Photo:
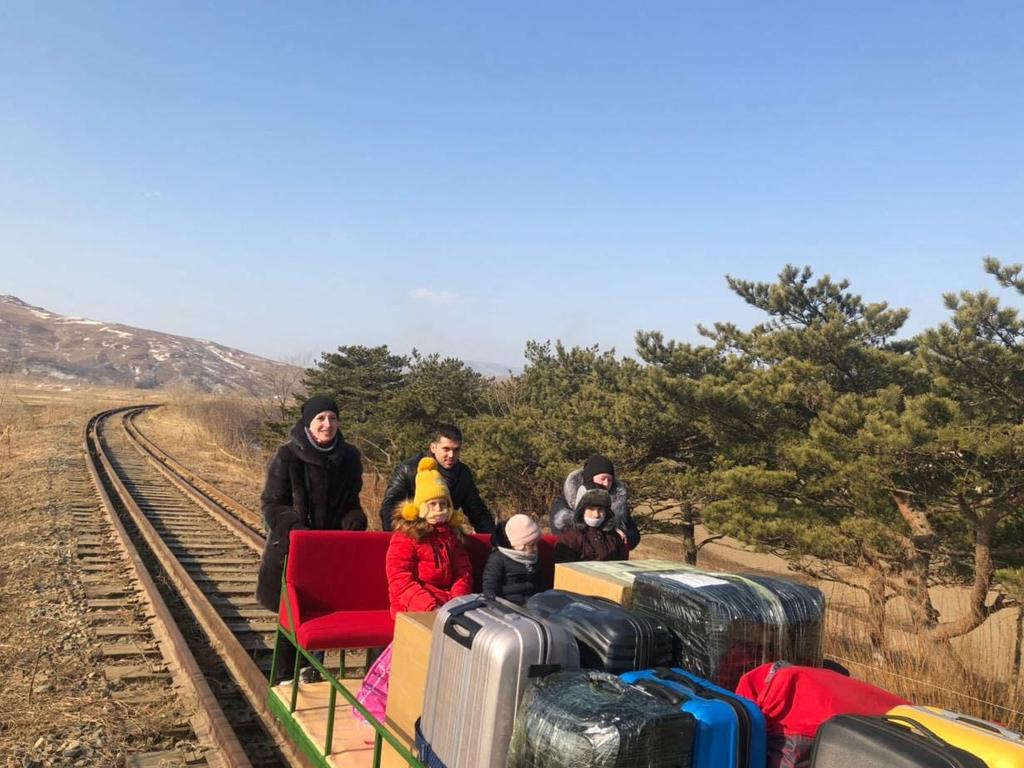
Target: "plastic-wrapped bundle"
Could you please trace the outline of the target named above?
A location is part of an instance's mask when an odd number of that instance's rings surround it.
[[[781,640],[782,652],[773,660],[784,659],[796,665],[811,666],[821,666],[824,634],[824,622],[825,600],[823,593],[815,587],[776,577],[748,574],[746,579],[767,589],[779,599],[786,617]]]
[[[656,616],[665,622],[675,637],[675,664],[722,687],[733,690],[742,674],[765,662],[783,659],[803,666],[820,666],[825,603],[823,594],[817,588],[774,577],[691,571],[674,574],[637,574],[633,593],[633,608]]]
[[[623,682],[613,675],[595,671],[567,671],[537,679],[528,687],[517,715],[508,757],[507,768],[690,768],[695,723],[691,714]]]
[[[619,673],[668,664],[672,658],[672,637],[664,623],[654,617],[627,610],[609,599],[575,594],[559,590],[550,590],[536,594],[526,604],[528,611],[565,627],[576,639],[579,645],[581,667]]]

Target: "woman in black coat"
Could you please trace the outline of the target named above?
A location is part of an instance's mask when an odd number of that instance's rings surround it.
[[[345,442],[338,428],[338,406],[332,398],[318,394],[304,404],[301,418],[290,431],[290,441],[279,447],[269,464],[261,501],[261,508],[268,533],[258,576],[257,599],[265,609],[278,613],[281,579],[291,529],[331,530],[366,530],[367,519],[361,507],[359,496],[362,485],[362,465],[359,450]]]

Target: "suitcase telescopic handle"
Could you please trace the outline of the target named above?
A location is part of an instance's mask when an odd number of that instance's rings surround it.
[[[657,678],[671,681],[677,683],[686,687],[695,693],[699,691],[701,687],[694,681],[668,668],[660,667],[654,670],[653,673]]]
[[[1002,735],[1002,731],[994,725],[987,722],[961,715],[957,715],[955,719],[960,722],[1000,735]]]
[[[910,726],[911,730],[928,739],[937,745],[944,746],[948,746],[946,742],[921,723],[909,717],[898,715],[884,715],[884,719],[901,723]]]
[[[685,702],[686,698],[681,695],[677,692],[669,689],[653,681],[645,679],[640,679],[633,683],[634,686],[655,697],[673,706],[678,706]]]

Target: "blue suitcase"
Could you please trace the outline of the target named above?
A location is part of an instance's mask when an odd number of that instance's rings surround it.
[[[693,715],[696,721],[696,730],[694,736],[692,768],[762,768],[767,764],[766,728],[764,716],[754,702],[710,683],[682,669],[655,668],[650,670],[626,673],[619,677],[624,681],[651,692],[653,686],[667,689],[676,694],[681,709]]]

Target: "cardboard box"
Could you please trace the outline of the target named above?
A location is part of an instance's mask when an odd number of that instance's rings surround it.
[[[388,744],[385,741],[382,746],[380,768],[409,768],[409,764]],[[389,718],[385,718],[385,723],[390,731],[401,741],[408,751],[410,751],[415,757],[416,753],[413,736],[402,731],[394,721]]]
[[[626,607],[631,603],[633,582],[637,573],[666,571],[685,572],[694,569],[686,564],[674,561],[652,560],[607,561],[594,561],[570,563],[560,563],[555,565],[554,588],[584,595],[604,597]]]
[[[386,711],[387,719],[397,728],[401,737],[410,741],[415,732],[414,725],[422,710],[433,627],[436,616],[435,612],[410,613],[404,612],[396,616],[388,696]]]

